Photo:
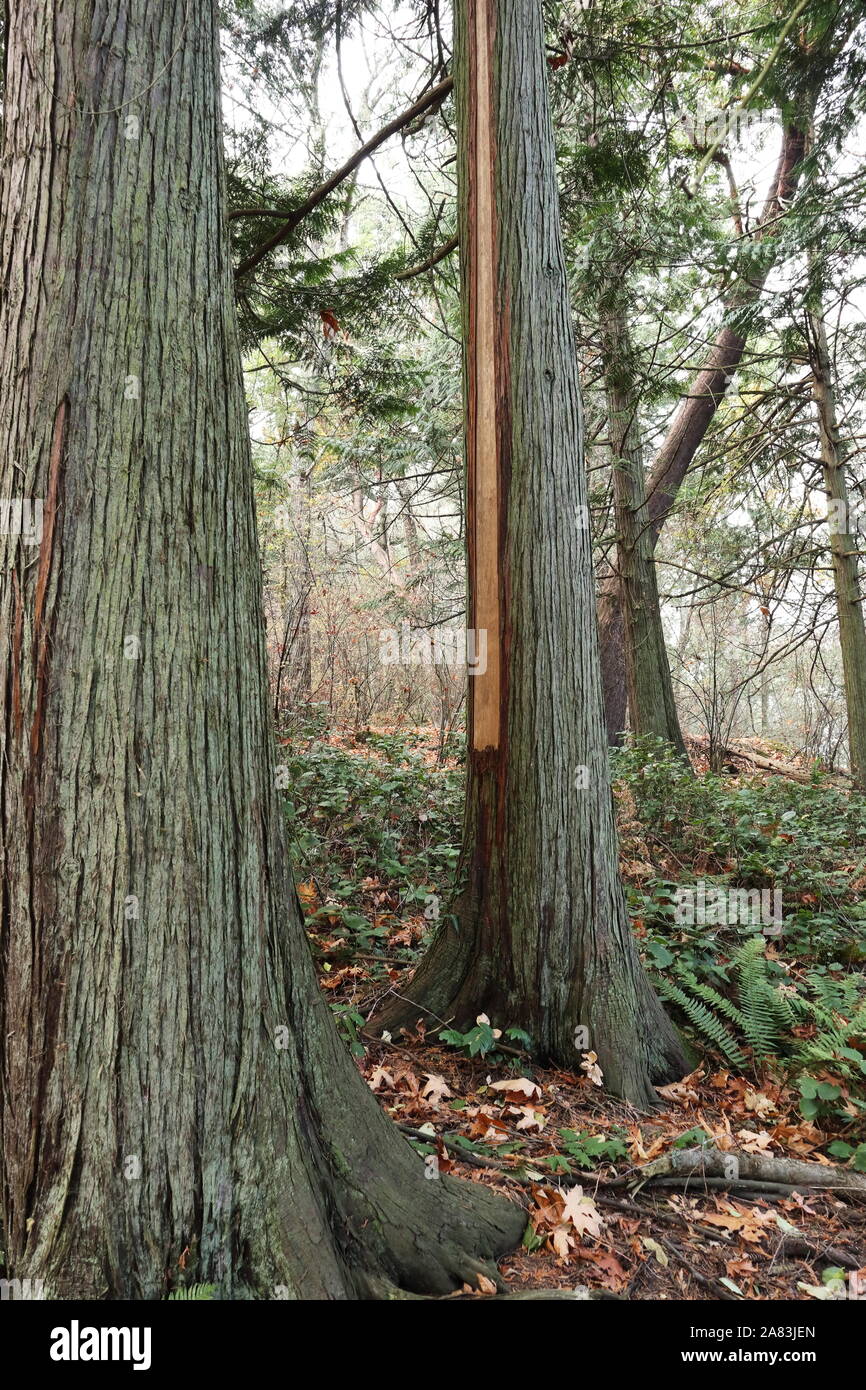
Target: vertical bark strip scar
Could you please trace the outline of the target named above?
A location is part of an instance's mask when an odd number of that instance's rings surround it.
[[[44,618],[47,589],[52,567],[55,529],[62,459],[64,450],[68,403],[65,397],[59,404],[55,416],[49,467],[48,487],[44,511],[44,525],[39,558],[34,605],[32,654],[35,665],[36,703],[30,738],[31,755],[35,758],[39,752],[44,712],[44,703],[49,663],[49,634]]]
[[[499,448],[497,410],[497,315],[496,310],[497,242],[494,171],[495,144],[491,62],[493,43],[492,0],[475,0],[473,37],[475,60],[472,71],[469,179],[474,191],[474,225],[472,229],[472,267],[469,290],[474,302],[474,331],[469,354],[469,389],[475,405],[470,431],[472,495],[471,499],[473,623],[476,631],[487,630],[487,664],[485,673],[472,675],[472,740],[475,751],[500,746],[500,635],[501,631],[499,553]]]

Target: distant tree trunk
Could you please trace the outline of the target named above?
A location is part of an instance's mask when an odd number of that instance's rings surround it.
[[[312,651],[310,617],[310,600],[315,581],[310,564],[311,511],[311,477],[312,459],[302,458],[300,474],[295,485],[295,526],[290,564],[295,590],[290,619],[291,625],[291,643],[289,653],[289,700],[291,710],[310,702],[312,692]]]
[[[467,811],[454,916],[439,932],[404,997],[391,1000],[376,1020],[385,1027],[451,1018],[461,1028],[485,1011],[499,1026],[519,1025],[530,1034],[537,1054],[575,1068],[586,1049],[597,1052],[608,1086],[639,1104],[654,1100],[652,1084],[682,1073],[685,1062],[678,1038],[640,967],[618,875],[617,847],[603,726],[578,374],[560,229],[553,137],[548,108],[540,0],[461,0],[456,8],[455,89],[457,97],[466,379],[471,625],[487,632],[487,671],[470,677]]]
[[[726,305],[726,320],[713,342],[704,365],[690,383],[685,396],[675,414],[647,478],[646,493],[653,545],[671,509],[687,471],[694,459],[743,356],[747,338],[741,315],[759,299],[773,264],[772,255],[765,255],[761,262],[761,272],[738,284]],[[621,654],[624,631],[618,584],[603,582],[598,598],[598,622],[602,641],[601,660],[607,734],[611,745],[620,744],[627,698],[625,665]],[[752,237],[755,242],[769,241],[777,235],[779,221],[798,184],[805,148],[805,125],[802,121],[784,126],[782,149],[770,192]]]
[[[820,308],[809,313],[813,392],[818,418],[823,475],[828,501],[828,519],[847,715],[851,773],[857,787],[866,791],[866,638],[857,551],[858,541],[852,531],[843,449],[839,434],[832,363],[822,314]]]
[[[623,667],[625,643],[625,620],[621,602],[619,581],[615,567],[612,563],[602,577],[597,596],[597,615],[600,649],[600,670],[607,742],[613,748],[622,746],[628,722],[628,685]]]
[[[769,732],[769,672],[766,666],[762,673],[761,679],[760,696],[760,732],[762,737],[767,737]]]
[[[384,491],[374,506],[372,514],[368,519],[366,513],[364,492],[359,473],[353,492],[353,511],[357,535],[361,537],[373,556],[383,576],[398,590],[404,589],[406,584],[405,576],[393,567],[388,547],[388,527],[387,510]]]
[[[410,578],[417,578],[421,567],[421,559],[416,518],[413,509],[413,495],[411,487],[405,482],[395,479],[395,486],[401,501],[400,510],[407,561],[407,570]]]
[[[23,0],[8,7],[7,111],[0,200],[4,294],[0,308],[0,493],[45,501],[41,544],[4,534],[0,594],[0,643],[7,673],[2,686],[0,1028],[3,1245],[9,1277],[44,1278],[48,1297],[158,1298],[181,1271],[237,1294],[336,1299],[403,1289],[448,1291],[476,1266],[476,1253],[497,1254],[520,1238],[524,1214],[485,1190],[444,1179],[433,1182],[360,1079],[318,991],[285,853],[273,764],[250,455],[225,225],[216,5],[208,0],[173,6],[121,0]]]
[[[600,325],[603,364],[613,462],[613,488],[616,546],[615,572],[623,637],[622,645],[632,734],[651,735],[667,740],[684,759],[688,757],[678,718],[660,610],[653,540],[645,490],[645,474],[641,441],[635,357],[619,286],[607,285],[600,297]]]
[[[310,618],[310,600],[315,581],[310,562],[311,496],[310,465],[302,464],[299,474],[291,480],[290,501],[280,507],[284,537],[281,548],[282,572],[280,583],[274,586],[280,602],[276,643],[276,668],[273,681],[273,706],[275,722],[279,728],[286,717],[310,701],[312,692],[312,652]]]

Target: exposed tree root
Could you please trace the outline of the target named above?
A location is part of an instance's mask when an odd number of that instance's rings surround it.
[[[579,1286],[572,1289],[520,1290],[496,1295],[487,1301],[564,1300],[589,1301],[625,1301],[622,1295],[599,1289],[594,1289],[584,1286]]]
[[[858,1272],[862,1264],[861,1260],[845,1251],[832,1246],[823,1245],[816,1241],[800,1236],[786,1236],[780,1242],[776,1254],[799,1259],[817,1259],[827,1264]]]
[[[353,1280],[361,1297],[383,1297],[367,1290],[392,1283],[406,1295],[448,1296],[464,1283],[479,1288],[479,1275],[502,1291],[505,1286],[495,1262],[519,1244],[527,1221],[525,1210],[482,1185],[447,1176],[431,1182],[417,1179],[422,1167],[416,1158],[418,1169],[399,1195],[380,1194],[377,1219],[355,1229],[356,1256],[349,1259],[355,1270]]]

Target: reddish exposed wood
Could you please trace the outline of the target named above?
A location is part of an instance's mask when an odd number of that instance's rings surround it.
[[[472,328],[468,356],[468,391],[470,404],[468,525],[472,536],[472,627],[487,634],[487,670],[471,678],[470,706],[473,749],[480,750],[499,747],[501,682],[500,661],[501,606],[499,554],[500,489],[497,408],[499,352],[496,294],[496,238],[494,172],[493,99],[491,87],[492,17],[491,0],[477,0],[474,10],[474,129],[469,161],[469,178],[474,207],[469,284]]]
[[[409,986],[379,1004],[373,1028],[393,1032],[425,1018],[470,1028],[479,1014],[525,1029],[536,1055],[572,1068],[590,1036],[608,1085],[640,1106],[654,1102],[653,1081],[682,1075],[687,1066],[678,1039],[640,968],[618,878],[611,796],[603,747],[590,536],[572,521],[587,503],[576,346],[563,250],[541,10],[536,0],[460,0],[455,7],[455,76],[469,476],[470,625],[491,627],[472,598],[485,562],[497,562],[498,586],[487,590],[498,623],[499,673],[470,678],[470,700],[477,702],[483,682],[498,681],[497,699],[486,704],[486,717],[499,719],[495,745],[477,723],[470,727],[463,847],[448,912]],[[493,331],[484,323],[482,180],[493,174],[492,275],[485,290],[494,312]],[[492,40],[492,159],[485,164],[476,108],[489,99],[483,83],[487,41]],[[496,515],[484,515],[483,458],[495,461]],[[485,417],[480,371],[489,372],[496,390]],[[479,8],[489,20],[479,46]]]

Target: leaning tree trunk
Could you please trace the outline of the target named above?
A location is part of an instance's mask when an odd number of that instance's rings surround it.
[[[0,324],[0,491],[44,502],[41,544],[30,535],[4,536],[0,633],[4,655],[0,845],[2,864],[2,1219],[8,1274],[45,1280],[48,1296],[158,1297],[179,1273],[219,1284],[220,1292],[325,1298],[453,1287],[477,1262],[519,1240],[523,1214],[487,1191],[442,1179],[433,1182],[361,1081],[318,993],[286,859],[273,769],[249,447],[224,219],[216,4],[206,0],[166,7],[143,0],[47,0],[10,6],[1,206],[4,292]]]
[[[866,791],[866,632],[860,588],[857,539],[851,530],[851,513],[836,408],[832,364],[821,307],[809,312],[810,352],[812,360],[813,393],[818,419],[823,477],[828,500],[828,520],[845,694],[851,772],[857,787]]]
[[[631,732],[635,736],[654,735],[667,741],[688,762],[688,756],[679,723],[661,616],[652,534],[647,505],[634,350],[627,323],[620,285],[606,284],[600,297],[600,327],[604,378],[610,425],[616,546],[614,567],[623,632],[622,653],[624,659]]]
[[[709,351],[705,364],[690,382],[647,477],[645,488],[653,546],[676,500],[680,486],[705,437],[741,361],[746,346],[748,330],[743,315],[759,300],[774,260],[772,252],[763,254],[759,271],[737,285],[725,305],[725,320]],[[626,639],[618,583],[609,580],[602,584],[598,597],[598,621],[601,638],[601,663],[608,742],[613,746],[621,744],[627,701],[626,671],[622,645]],[[797,189],[805,151],[805,122],[801,120],[784,126],[782,149],[770,192],[752,236],[752,242],[774,244],[787,206]]]
[[[461,0],[456,13],[455,72],[460,158],[467,394],[468,516],[471,626],[487,632],[487,671],[470,677],[467,811],[454,924],[447,919],[406,993],[387,1002],[376,1023],[390,1028],[434,1015],[466,1026],[483,1011],[501,1025],[519,1025],[529,1032],[537,1054],[575,1068],[587,1048],[597,1052],[609,1087],[639,1103],[652,1100],[652,1083],[679,1074],[685,1064],[677,1036],[641,970],[618,876],[617,847],[602,717],[591,552],[576,358],[560,230],[554,147],[547,95],[540,0]]]

